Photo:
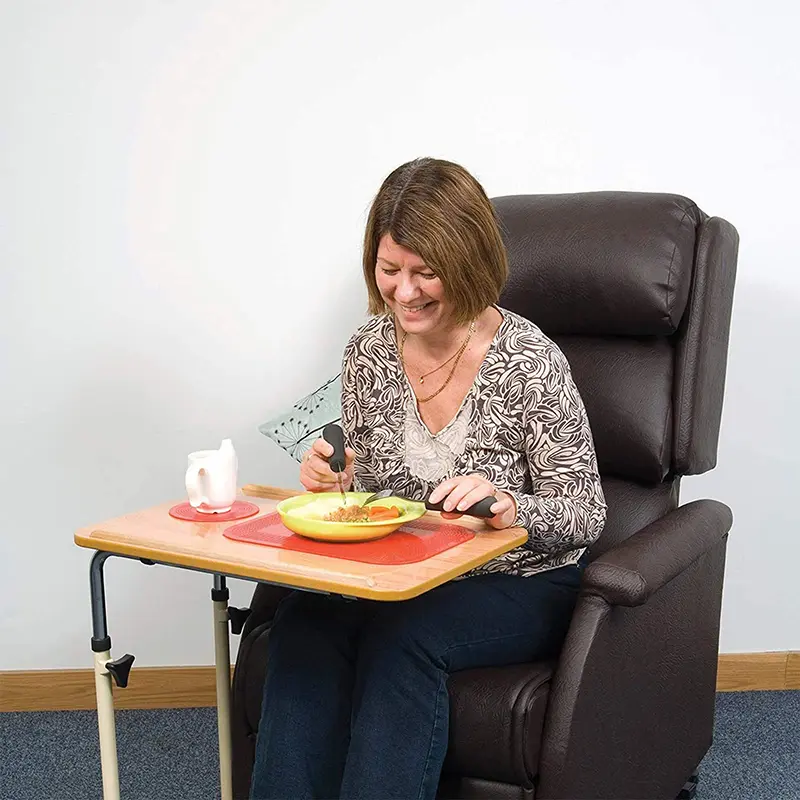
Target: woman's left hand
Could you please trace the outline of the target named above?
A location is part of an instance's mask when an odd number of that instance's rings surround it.
[[[496,529],[502,529],[512,526],[515,520],[517,511],[515,501],[510,495],[498,490],[483,476],[478,473],[444,480],[431,494],[429,500],[433,503],[443,502],[445,510],[441,513],[444,519],[455,519],[461,517],[464,510],[489,496],[495,496],[498,501],[489,508],[494,516],[486,520],[487,524]]]

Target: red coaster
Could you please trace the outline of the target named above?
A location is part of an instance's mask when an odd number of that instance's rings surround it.
[[[224,536],[234,540],[361,562],[388,565],[395,565],[419,562],[473,538],[474,532],[461,526],[424,520],[416,520],[380,539],[362,542],[327,542],[314,540],[294,534],[283,525],[277,511],[257,519],[231,526],[223,531]]]
[[[170,516],[178,519],[187,521],[212,523],[232,521],[253,516],[260,511],[260,507],[250,502],[236,500],[229,511],[221,513],[206,513],[198,511],[187,502],[176,505],[169,509]]]

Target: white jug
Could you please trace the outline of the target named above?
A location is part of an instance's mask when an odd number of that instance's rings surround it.
[[[188,457],[189,464],[185,479],[186,488],[191,506],[201,512],[208,513],[223,513],[230,510],[235,500],[237,492],[237,482],[238,462],[231,440],[224,439],[219,450],[207,450],[191,453]]]

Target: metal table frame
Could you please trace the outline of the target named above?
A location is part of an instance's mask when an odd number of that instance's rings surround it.
[[[229,622],[235,634],[241,632],[248,610],[229,608],[229,591],[226,584],[227,576],[252,581],[239,575],[231,576],[176,564],[97,550],[90,562],[90,587],[92,622],[91,648],[93,652],[103,791],[103,800],[120,800],[119,777],[112,681],[121,687],[126,687],[134,656],[127,654],[116,660],[111,659],[111,639],[108,632],[105,593],[104,564],[111,557],[127,558],[151,566],[160,565],[213,575],[211,594],[213,610],[217,712],[221,800],[233,800],[232,775],[230,649]],[[296,588],[283,583],[270,582],[276,585]],[[301,589],[305,591],[328,593],[310,589]]]

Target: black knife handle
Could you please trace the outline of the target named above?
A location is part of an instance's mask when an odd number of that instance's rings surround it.
[[[344,437],[343,429],[338,425],[334,423],[330,423],[324,427],[322,434],[324,440],[333,446],[334,452],[328,461],[331,469],[334,473],[344,473],[346,464]]]
[[[450,513],[457,513],[478,518],[491,518],[495,515],[489,509],[497,502],[497,498],[493,496],[489,496],[471,506],[462,512],[454,510]],[[433,503],[426,501],[425,504],[427,510],[443,512],[444,510],[443,502]]]

